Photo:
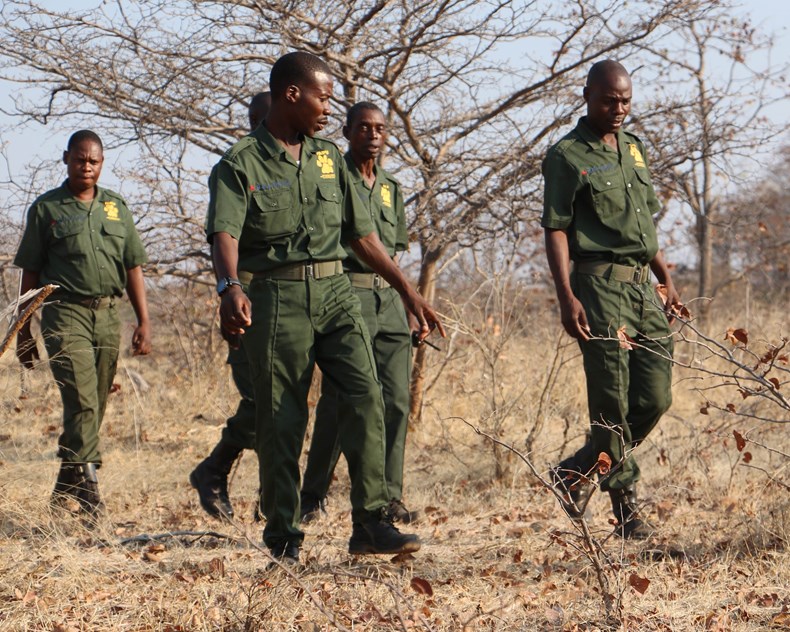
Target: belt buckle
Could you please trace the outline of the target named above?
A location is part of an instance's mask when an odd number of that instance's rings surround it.
[[[374,274],[373,279],[373,288],[376,289],[380,289],[381,287],[381,278],[378,274]]]
[[[304,268],[305,272],[305,277],[308,278],[314,278],[315,276],[313,263],[311,262],[312,263],[305,264]]]
[[[641,283],[641,279],[642,273],[643,268],[639,266],[634,266],[632,278],[632,283],[637,285]]]
[[[100,305],[102,298],[100,297],[95,297],[93,298],[92,298],[89,304],[89,308],[94,311],[98,309]]]

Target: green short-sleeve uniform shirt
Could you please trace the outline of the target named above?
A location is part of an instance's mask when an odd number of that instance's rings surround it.
[[[382,243],[391,257],[408,249],[408,235],[403,198],[399,182],[383,168],[376,166],[376,180],[370,188],[352,160],[351,154],[347,152],[344,157],[352,185],[366,208]],[[345,262],[345,268],[352,272],[370,273],[374,271],[358,258],[351,248],[347,248],[348,257]]]
[[[652,215],[661,209],[652,185],[644,146],[637,136],[623,131],[617,132],[618,150],[613,149],[601,140],[588,126],[583,116],[572,131],[551,147],[543,163],[545,191],[542,225],[547,228],[567,230],[571,259],[576,262],[589,261],[602,261],[628,265],[644,265],[653,259],[659,249]]]
[[[35,200],[28,211],[25,230],[14,263],[18,267],[39,273],[41,284],[58,284],[64,292],[90,297],[107,296],[120,296],[126,287],[127,271],[146,262],[146,255],[131,214],[123,198],[115,192],[97,186],[94,201],[86,202],[77,200],[64,182],[61,186],[46,193]]]
[[[364,237],[375,230],[370,217],[351,187],[345,162],[337,146],[330,141],[316,137],[304,137],[299,162],[295,161],[266,129],[265,124],[260,126],[229,149],[212,172],[210,180],[210,198],[206,230],[208,237],[218,232],[226,232],[239,241],[239,269],[253,273],[269,271],[281,266],[306,261],[323,261],[342,260],[347,256],[341,241]]]

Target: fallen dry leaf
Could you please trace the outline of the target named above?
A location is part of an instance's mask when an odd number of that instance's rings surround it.
[[[611,468],[612,462],[611,457],[607,454],[602,451],[599,455],[594,468],[600,475],[604,476],[608,474]]]
[[[423,594],[429,596],[433,596],[433,590],[431,584],[426,580],[422,578],[418,577],[413,577],[410,583],[412,589],[418,593]]]
[[[629,577],[629,583],[635,590],[641,594],[644,594],[648,588],[650,584],[650,580],[646,578],[640,576],[633,572]]]
[[[733,434],[735,438],[736,442],[736,446],[739,452],[742,452],[746,444],[746,440],[737,430],[733,430]]]

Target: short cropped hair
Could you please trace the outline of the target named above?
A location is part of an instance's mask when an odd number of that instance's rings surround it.
[[[71,151],[76,145],[84,141],[88,141],[96,143],[103,152],[103,144],[98,134],[90,130],[84,129],[74,132],[69,139],[67,145],[67,151]]]
[[[626,77],[630,76],[628,72],[624,66],[618,62],[610,59],[606,59],[597,62],[593,64],[587,76],[586,86],[589,87],[600,82],[606,78],[615,75],[621,75]]]
[[[348,109],[346,117],[346,126],[350,128],[356,119],[363,111],[370,110],[381,112],[383,113],[381,109],[373,103],[365,101],[361,101],[354,104]]]
[[[315,73],[325,73],[331,76],[331,70],[325,62],[316,56],[302,51],[295,51],[287,54],[279,58],[272,67],[269,82],[271,92],[274,99],[282,96],[289,85],[300,85],[312,81]]]

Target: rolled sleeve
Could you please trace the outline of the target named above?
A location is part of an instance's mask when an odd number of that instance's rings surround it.
[[[544,190],[544,205],[541,223],[543,227],[555,229],[565,229],[572,223],[574,214],[573,205],[577,187],[578,179],[573,168],[562,156],[555,152],[551,152],[544,161],[542,167],[545,185]]]
[[[46,262],[45,255],[45,236],[42,230],[42,226],[41,217],[38,209],[38,205],[35,203],[28,209],[26,224],[18,250],[13,262],[15,266],[17,266],[23,269],[37,272],[42,270]]]
[[[347,170],[343,167],[340,172],[341,184],[343,192],[343,240],[355,240],[366,236],[375,231],[375,226],[366,207],[355,188],[350,181]]]
[[[238,240],[241,236],[249,203],[245,176],[227,160],[223,158],[213,169],[209,178],[210,197],[206,223],[206,235],[210,242],[213,234],[220,232],[226,232]]]

